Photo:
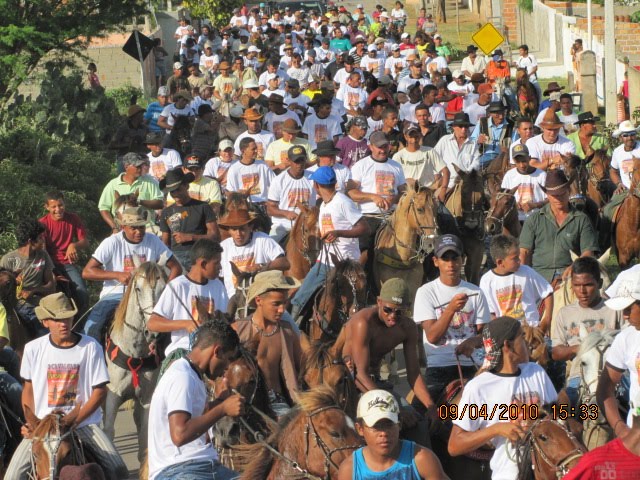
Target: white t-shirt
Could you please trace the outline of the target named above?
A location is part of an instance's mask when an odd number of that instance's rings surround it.
[[[341,119],[330,115],[329,117],[322,119],[318,118],[316,114],[311,114],[306,119],[303,126],[302,131],[306,136],[313,150],[316,148],[318,143],[325,140],[333,140],[335,136],[340,136],[342,132],[340,125]]]
[[[352,177],[350,169],[339,163],[337,163],[332,166],[336,175],[336,190],[340,192],[345,192],[347,183]],[[309,175],[316,171],[320,167],[316,164],[305,170]]]
[[[169,423],[169,415],[174,412],[185,412],[190,414],[192,418],[200,416],[204,413],[208,398],[205,385],[186,359],[182,358],[175,361],[167,370],[158,383],[152,397],[149,414],[148,457],[149,469],[149,480],[154,480],[161,471],[170,466],[192,460],[206,460],[213,461],[217,460],[218,456],[211,443],[207,443],[205,433],[195,440],[180,447],[175,446],[171,438]]]
[[[211,56],[203,55],[200,56],[200,60],[199,64],[202,70],[203,67],[207,71],[211,70],[220,63],[220,59],[218,55],[215,54]]]
[[[397,162],[402,166],[405,177],[414,179],[422,186],[432,186],[436,176],[446,165],[438,153],[433,148],[426,146],[421,146],[416,152],[410,152],[405,148],[399,151],[393,156],[393,160]]]
[[[286,169],[275,177],[269,189],[268,200],[278,202],[278,209],[300,213],[300,209],[296,206],[301,203],[313,206],[316,204],[316,193],[313,187],[313,183],[308,179],[309,174],[307,172],[299,179],[293,178]],[[274,226],[281,226],[290,231],[293,224],[291,220],[281,217],[271,216],[272,222]]]
[[[157,262],[164,253],[169,258],[173,256],[172,252],[156,235],[150,234],[145,234],[143,240],[137,244],[132,243],[124,237],[124,231],[104,239],[100,244],[92,256],[99,262],[100,262],[106,271],[125,272],[130,272],[134,270],[143,263],[148,261]],[[125,289],[124,285],[115,280],[105,280],[103,284],[103,288],[100,294],[101,298],[107,295],[114,294],[124,294]]]
[[[183,274],[171,281],[163,291],[157,303],[152,311],[170,320],[186,320],[193,319],[200,323],[200,311],[212,315],[216,310],[226,312],[228,300],[227,293],[221,281],[217,279],[211,280],[204,284],[200,284],[191,280]],[[166,347],[165,356],[179,347],[190,350],[188,330],[183,329],[171,332],[171,343]]]
[[[620,371],[628,370],[630,374],[630,384],[629,399],[637,399],[640,392],[640,332],[634,326],[629,326],[621,331],[615,338],[611,346],[606,353],[606,362]],[[631,408],[627,417],[627,424],[631,428],[633,419]]]
[[[214,157],[209,159],[205,166],[203,175],[207,177],[214,178],[220,182],[222,186],[226,186],[226,181],[228,170],[234,162],[233,160],[229,162],[223,162],[220,157]]]
[[[344,109],[364,109],[367,99],[367,94],[365,90],[361,88],[354,88],[348,85],[343,85],[338,92],[336,97],[343,102]]]
[[[267,201],[268,191],[271,183],[275,177],[273,171],[262,161],[256,161],[250,165],[243,164],[239,161],[232,164],[227,173],[227,182],[226,189],[231,192],[245,191],[249,189],[251,202],[263,203]]]
[[[230,20],[229,25],[233,27],[241,27],[245,25],[247,25],[247,17],[243,15],[238,15],[240,16],[233,15]]]
[[[538,66],[536,58],[533,55],[529,54],[526,58],[521,56],[519,56],[516,63],[518,68],[526,68],[529,73],[532,68]],[[534,73],[529,75],[529,82],[537,82],[537,77],[536,73]]]
[[[633,170],[633,158],[640,158],[640,142],[637,142],[633,150],[628,152],[624,150],[624,145],[620,145],[615,148],[612,154],[611,167],[618,170],[621,181],[626,188],[630,190],[631,181],[631,177]]]
[[[161,116],[166,118],[169,126],[173,127],[175,123],[176,117],[181,116],[186,116],[190,117],[195,115],[189,103],[185,108],[181,109],[176,108],[175,104],[169,104],[165,106],[160,115]],[[167,134],[171,133],[171,129],[166,129]]]
[[[306,109],[308,104],[312,100],[308,96],[301,94],[294,98],[288,92],[284,98],[284,102],[287,107],[294,105],[297,105]]]
[[[408,93],[409,88],[417,82],[423,87],[432,83],[428,78],[421,78],[417,79],[407,76],[399,80],[398,83],[397,91],[400,92]]]
[[[20,371],[20,375],[23,379],[31,381],[33,389],[35,408],[34,413],[39,419],[56,410],[61,410],[68,414],[78,403],[86,404],[91,396],[94,387],[109,384],[109,378],[104,357],[104,351],[97,341],[88,336],[80,335],[79,341],[72,347],[61,348],[53,344],[48,334],[30,342],[25,345]],[[81,423],[79,427],[91,424],[99,425],[102,419],[102,409],[100,407]]]
[[[156,158],[150,151],[147,155],[150,163],[150,168],[149,173],[158,181],[164,178],[167,172],[172,169],[182,166],[182,163],[180,155],[176,150],[164,148],[161,154]]]
[[[229,238],[220,243],[223,249],[222,258],[222,274],[229,299],[235,294],[237,285],[237,280],[232,271],[230,262],[233,262],[241,272],[248,271],[249,267],[259,264],[266,264],[285,254],[284,250],[280,247],[278,243],[266,234],[262,232],[254,232],[251,239],[246,245],[240,246],[236,246],[232,238]]]
[[[376,57],[372,58],[368,55],[361,58],[360,66],[363,71],[367,71],[371,72],[374,77],[378,79],[381,77],[384,72],[384,59],[380,57]]]
[[[487,115],[486,111],[490,104],[482,105],[476,102],[467,107],[462,110],[469,115],[469,120],[473,125],[477,125],[480,119],[486,117]]]
[[[416,107],[421,103],[419,102],[413,103],[407,102],[400,106],[399,111],[399,119],[402,121],[407,121],[413,123],[417,123],[417,119],[415,113]]]
[[[265,124],[268,131],[273,133],[276,139],[280,139],[282,136],[282,127],[284,122],[289,119],[293,119],[299,127],[301,124],[300,117],[294,112],[290,110],[286,110],[284,114],[279,115],[273,112],[268,112],[265,116]]]
[[[318,219],[321,236],[332,230],[350,230],[362,218],[362,213],[356,204],[348,197],[341,192],[337,192],[329,203],[322,203],[319,210],[319,215]],[[334,266],[329,253],[337,253],[338,257],[342,259],[347,259],[358,260],[360,255],[359,244],[358,238],[350,238],[338,237],[328,252],[324,248],[321,251],[317,262],[332,266]]]
[[[543,405],[554,402],[558,397],[550,379],[544,370],[539,365],[530,362],[519,365],[520,375],[500,375],[490,372],[484,372],[468,382],[463,391],[459,406],[459,412],[465,404],[469,413],[452,423],[469,432],[474,432],[486,428],[504,420],[500,420],[500,414],[504,408],[502,405],[527,405],[538,404],[540,412]],[[516,452],[512,443],[500,436],[496,436],[491,441],[496,448],[490,463],[492,474],[492,480],[515,480],[518,475],[518,468],[515,462]],[[486,420],[481,416],[475,419],[476,407],[486,407],[488,415]],[[470,420],[470,415],[474,415],[474,420]],[[510,416],[508,410],[505,415]],[[493,411],[497,412],[491,415]]]
[[[367,156],[359,161],[351,168],[352,179],[360,184],[360,190],[365,193],[371,193],[384,196],[390,199],[398,193],[398,187],[406,184],[404,173],[401,164],[389,158],[386,162],[380,162],[373,160],[371,156]],[[360,207],[363,213],[384,213],[374,202],[369,201],[360,203]],[[396,207],[392,205],[391,210]]]
[[[524,175],[518,172],[517,168],[512,168],[505,173],[501,186],[504,190],[519,187],[515,194],[517,204],[532,202],[540,202],[546,199],[546,194],[542,189],[546,180],[546,172],[539,169],[528,175]],[[519,220],[523,221],[539,209],[532,210],[526,213],[519,209],[518,214]]]
[[[234,153],[237,157],[241,157],[240,142],[243,138],[252,138],[255,140],[257,149],[256,156],[256,160],[264,160],[264,157],[269,144],[275,140],[273,133],[263,130],[256,134],[252,134],[247,131],[240,134],[237,138],[234,144]],[[267,91],[262,93],[267,97]]]
[[[545,142],[540,134],[527,140],[526,145],[532,159],[537,159],[540,161],[549,160],[549,164],[560,164],[561,160],[560,155],[564,155],[575,154],[575,146],[573,142],[565,137],[559,136],[556,142],[552,144]]]
[[[396,57],[390,56],[385,61],[385,71],[387,70],[391,71],[389,73],[395,80],[398,75],[407,65],[407,60],[402,56]]]
[[[420,287],[417,291],[414,306],[414,320],[418,325],[427,320],[436,320],[440,317],[450,301],[458,293],[475,294],[469,297],[464,307],[454,315],[445,334],[444,334],[436,346],[427,341],[426,333],[423,332],[424,345],[429,367],[440,367],[456,365],[455,348],[465,340],[477,334],[477,326],[490,322],[490,315],[486,300],[482,292],[477,286],[462,280],[459,285],[455,287],[446,286],[438,278]],[[460,356],[460,364],[469,366],[473,365],[471,359],[464,356]]]
[[[445,108],[441,105],[435,102],[429,109],[430,114],[432,123],[445,122],[446,118]]]
[[[521,265],[519,269],[514,273],[506,275],[498,275],[491,269],[483,275],[480,281],[480,288],[484,294],[488,304],[489,312],[497,317],[508,316],[534,327],[539,326],[540,318],[537,305],[540,301],[553,293],[551,286],[544,278],[529,266]]]

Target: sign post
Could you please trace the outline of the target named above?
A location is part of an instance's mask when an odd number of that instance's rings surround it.
[[[471,36],[474,43],[487,55],[491,55],[491,53],[505,41],[504,37],[491,23],[487,23]]]

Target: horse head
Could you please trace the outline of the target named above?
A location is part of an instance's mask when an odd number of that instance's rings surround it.
[[[319,208],[315,206],[310,206],[306,203],[298,202],[297,207],[300,212],[292,229],[291,236],[296,237],[295,241],[299,242],[300,247],[300,251],[305,259],[312,265],[316,260],[320,252],[322,245],[320,230],[318,224]]]
[[[334,264],[334,269],[328,274],[326,287],[333,286],[326,291],[332,292],[339,299],[347,319],[352,314],[364,307],[366,302],[367,282],[366,275],[363,267],[359,262],[348,259],[343,260],[339,260],[334,254],[330,254]]]
[[[537,327],[532,327],[523,322],[522,327],[524,333],[524,337],[529,349],[529,354],[530,360],[537,363],[545,369],[549,358],[549,353],[545,339],[544,331]]]
[[[560,167],[565,173],[569,181],[570,193],[570,202],[576,209],[583,210],[586,208],[587,198],[588,179],[589,175],[587,171],[586,164],[579,156],[570,154],[571,155],[560,155],[561,159]]]
[[[475,169],[468,172],[463,171],[454,164],[454,167],[459,176],[461,184],[462,220],[462,225],[468,230],[481,230],[484,220],[485,211],[489,205],[484,189],[484,183],[483,176]]]
[[[581,342],[579,351],[573,361],[579,363],[581,383],[581,394],[580,403],[589,404],[595,401],[595,391],[598,380],[605,365],[605,355],[618,331],[605,329],[588,332],[584,324],[580,324],[580,338]]]
[[[629,174],[631,181],[631,187],[629,193],[639,198],[640,198],[640,158],[633,158],[633,170]]]
[[[16,293],[17,289],[17,282],[16,277],[10,270],[0,269],[0,302],[5,308],[9,312],[14,309],[17,301]]]
[[[517,204],[515,196],[519,186],[517,186],[511,189],[501,189],[492,200],[493,200],[493,205],[487,215],[485,226],[486,234],[493,235],[501,234],[507,217],[512,212],[513,208],[517,210]]]
[[[399,229],[406,225],[413,231],[417,232],[420,239],[420,251],[427,253],[433,252],[435,241],[439,233],[437,223],[437,201],[433,191],[426,187],[421,187],[418,183],[414,183],[407,188],[407,192],[401,198],[398,204],[396,216],[402,221],[394,223],[394,228]]]
[[[136,190],[129,194],[121,194],[117,191],[114,191],[114,197],[113,210],[115,214],[114,216],[114,220],[118,226],[125,209],[130,208],[134,208],[140,206],[138,201],[140,190]]]

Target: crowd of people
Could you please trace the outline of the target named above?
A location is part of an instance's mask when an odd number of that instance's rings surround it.
[[[119,172],[104,188],[97,207],[112,235],[102,240],[83,267],[77,261],[90,246],[82,218],[66,209],[64,193],[52,190],[44,198],[45,216],[21,221],[16,232],[18,248],[0,258],[0,266],[17,277],[17,300],[5,298],[0,310],[0,388],[7,404],[21,418],[27,409],[40,418],[54,410],[75,411],[75,432],[97,455],[106,478],[124,479],[128,472],[112,442],[101,429],[101,407],[109,387],[102,342],[109,321],[122,301],[136,269],[145,262],[158,262],[167,267],[168,283],[148,318],[148,331],[170,336],[149,410],[149,479],[235,478],[238,474],[221,465],[206,432],[224,416],[243,416],[246,399],[235,391],[217,392],[218,400],[210,406],[206,380],[221,377],[241,346],[252,345],[268,388],[269,405],[277,418],[284,418],[297,403],[303,359],[299,327],[300,314],[338,260],[350,259],[371,268],[377,232],[408,189],[433,189],[440,231],[432,252],[437,277],[420,285],[413,299],[401,272],[380,286],[374,305],[354,313],[344,326],[342,354],[361,393],[355,428],[366,444],[343,463],[337,478],[447,478],[449,463],[432,452],[426,431],[410,427],[422,413],[435,420],[439,400],[452,380],[468,379],[460,405],[551,404],[558,401],[557,389],[564,386],[573,404],[579,403],[580,367],[574,360],[585,335],[600,330],[620,330],[607,353],[597,396],[617,440],[586,457],[566,478],[588,479],[591,466],[613,478],[636,478],[640,451],[640,387],[637,368],[640,357],[640,269],[630,268],[603,294],[597,233],[587,215],[572,206],[563,162],[570,156],[587,163],[597,151],[610,149],[592,112],[576,112],[571,95],[555,82],[540,90],[536,59],[523,44],[514,63],[499,48],[487,59],[470,44],[459,68],[451,69],[452,55],[431,15],[421,9],[414,35],[404,31],[409,18],[400,2],[389,12],[380,5],[369,15],[360,4],[353,12],[330,4],[327,13],[274,8],[271,4],[234,10],[229,24],[220,29],[180,18],[172,74],[165,80],[164,59],[170,53],[156,41],[157,100],[144,108],[133,104],[109,146],[116,154]],[[464,172],[482,171],[501,155],[509,157],[501,188],[514,194],[522,232],[519,239],[499,232],[490,239],[489,265],[477,286],[461,276],[466,253],[454,217],[443,205]],[[526,436],[526,426],[520,422],[466,417],[454,419],[447,453],[455,458],[492,442],[495,452],[484,464],[493,480],[513,480],[519,474],[512,443]],[[284,275],[292,266],[282,246],[305,205],[319,206],[318,228],[323,245],[308,275],[299,279]],[[615,193],[608,207],[610,219],[631,188],[634,158],[640,158],[636,127],[627,119],[616,129],[622,143],[612,151],[610,173]],[[401,344],[403,348],[408,382],[416,397],[412,408],[379,373],[383,358]],[[562,365],[559,379],[530,361],[523,327],[539,328],[551,346],[551,358]],[[541,106],[536,118],[521,115],[511,82],[514,68],[524,69]],[[31,467],[32,426],[28,422],[4,478],[25,479]],[[19,358],[9,346],[7,314],[17,313],[31,338]],[[245,298],[251,312],[243,318],[226,319],[227,305],[246,276],[252,279]],[[554,315],[553,288],[570,277],[577,300]],[[626,375],[632,407],[622,419],[614,389]],[[86,281],[102,283],[99,301],[91,307]],[[250,210],[228,208],[238,197],[251,203]],[[427,368],[422,374],[417,349],[423,349]],[[411,440],[399,440],[400,426]]]

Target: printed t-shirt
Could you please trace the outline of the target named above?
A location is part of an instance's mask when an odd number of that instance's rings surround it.
[[[257,149],[256,156],[256,160],[264,160],[265,154],[268,147],[275,139],[274,135],[270,132],[263,130],[256,134],[252,134],[247,131],[240,134],[237,138],[234,144],[234,153],[237,157],[241,157],[240,143],[243,138],[252,138],[255,140]]]
[[[44,250],[35,250],[33,258],[31,258],[21,255],[17,249],[4,255],[0,260],[0,267],[8,270],[12,272],[19,272],[22,277],[22,287],[25,291],[40,287],[44,284],[44,276],[47,271],[51,272],[54,266],[49,254]],[[34,293],[33,299],[38,299],[36,305],[39,303],[40,295]]]
[[[336,98],[342,101],[345,109],[351,109],[355,110],[360,109],[364,109],[366,102],[367,98],[367,94],[365,90],[361,88],[354,88],[348,85],[343,85],[338,92]]]
[[[371,193],[384,196],[390,199],[398,193],[398,187],[406,184],[406,182],[403,170],[399,163],[390,159],[384,162],[375,161],[370,155],[362,159],[353,166],[351,170],[353,180],[360,183],[360,190],[365,193]],[[360,203],[360,207],[363,213],[385,213],[374,202],[369,201]]]
[[[124,232],[120,232],[103,240],[92,256],[103,266],[106,271],[125,272],[131,272],[135,270],[143,263],[149,261],[158,262],[162,254],[166,254],[167,259],[172,257],[172,253],[156,235],[150,234],[145,234],[142,241],[136,244],[131,242],[125,238]],[[105,280],[100,295],[101,298],[107,295],[114,294],[124,294],[126,286],[120,283],[116,280]]]
[[[489,308],[489,312],[497,317],[504,316],[509,316],[524,324],[534,327],[539,326],[540,318],[537,306],[540,301],[553,293],[551,286],[544,278],[529,266],[521,265],[516,272],[505,275],[500,275],[491,270],[485,273],[480,280],[480,288],[484,294]]]
[[[149,173],[157,180],[163,179],[168,171],[177,167],[181,167],[182,163],[180,155],[176,150],[164,148],[159,156],[154,156],[150,151],[147,155],[150,164]]]
[[[640,331],[633,326],[629,326],[621,331],[615,338],[610,348],[606,353],[606,362],[619,371],[623,371],[628,370],[630,374],[630,383],[629,398],[633,399],[637,399],[640,392]],[[632,411],[630,408],[627,418],[627,425],[631,428],[633,419],[632,415]]]
[[[222,274],[229,299],[235,294],[237,285],[237,280],[232,271],[230,262],[234,263],[238,269],[242,272],[248,271],[249,267],[259,264],[266,264],[285,254],[284,251],[276,241],[263,232],[253,232],[251,240],[246,245],[240,246],[236,246],[231,237],[220,243],[223,249],[222,258]]]
[[[631,177],[633,170],[633,158],[640,158],[640,142],[636,142],[633,151],[624,151],[624,145],[619,146],[612,152],[611,167],[619,171],[621,181],[626,188],[630,190],[631,182]]]
[[[538,203],[547,199],[546,194],[543,189],[546,179],[546,172],[537,168],[530,174],[521,174],[516,168],[512,168],[505,173],[501,186],[501,188],[510,190],[516,187],[518,187],[515,193],[515,198],[518,205],[530,202]],[[518,209],[518,217],[520,221],[523,221],[538,209],[530,210],[528,213]]]
[[[175,125],[176,118],[180,116],[185,116],[190,117],[194,116],[194,112],[189,104],[182,109],[176,108],[175,104],[169,104],[165,106],[160,115],[166,119],[168,125],[172,127]],[[166,129],[165,132],[170,135],[171,129]]]
[[[311,146],[314,150],[316,148],[318,143],[325,140],[333,140],[335,136],[340,136],[342,132],[340,125],[342,120],[331,115],[329,117],[322,119],[318,118],[316,114],[312,114],[307,116],[302,129],[302,133],[306,135]]]
[[[477,326],[490,322],[490,315],[486,300],[483,293],[477,286],[462,280],[459,285],[452,287],[445,285],[438,278],[420,287],[417,291],[414,306],[414,320],[418,325],[427,320],[436,320],[440,317],[450,301],[456,294],[463,293],[469,295],[467,302],[463,308],[454,315],[446,332],[436,345],[430,343],[423,331],[424,345],[429,367],[440,367],[456,365],[455,348],[465,340],[477,334]],[[460,355],[460,364],[469,366],[473,364],[471,359]]]
[[[86,404],[92,394],[93,388],[109,384],[109,379],[102,347],[93,338],[76,333],[76,343],[71,347],[61,347],[54,345],[49,334],[25,344],[20,372],[20,376],[25,380],[31,381],[34,393],[35,409],[34,413],[38,418],[42,418],[55,410],[61,410],[67,414],[79,403]],[[102,417],[102,409],[98,408],[90,416],[80,423],[79,427],[91,424],[100,424]]]
[[[294,179],[286,169],[277,176],[276,176],[269,189],[268,200],[277,202],[279,210],[294,211],[300,214],[300,210],[297,206],[298,203],[306,204],[310,206],[315,206],[316,202],[316,193],[313,187],[313,183],[308,179],[309,174],[305,173],[300,179]],[[274,226],[282,226],[288,230],[290,230],[293,224],[291,220],[281,217],[271,216],[272,222]]]
[[[289,149],[295,145],[299,145],[303,147],[307,154],[309,161],[313,162],[316,158],[315,154],[313,154],[309,142],[303,138],[294,138],[292,142],[285,142],[283,138],[272,142],[266,150],[265,161],[273,162],[274,166],[282,169],[289,165],[288,154]]]
[[[215,216],[209,204],[192,198],[186,205],[178,205],[174,203],[162,210],[159,220],[159,227],[162,233],[170,233],[171,249],[174,251],[186,251],[190,250],[195,241],[179,243],[174,242],[173,234],[178,232],[202,235],[207,233],[207,228],[206,224],[215,222]]]
[[[203,175],[207,177],[213,178],[218,180],[223,187],[226,187],[227,174],[230,167],[234,162],[233,160],[228,162],[222,161],[220,157],[213,157],[207,162],[205,166]]]
[[[421,146],[416,152],[409,152],[406,148],[399,151],[393,156],[393,160],[399,163],[402,167],[405,178],[410,178],[415,179],[420,186],[431,186],[435,180],[436,176],[446,165],[438,153],[433,148],[425,146]]]
[[[322,203],[319,210],[319,228],[322,236],[333,230],[350,230],[362,218],[362,213],[356,204],[347,196],[340,192],[336,192],[332,199],[327,203]],[[358,260],[360,256],[359,243],[358,238],[352,238],[338,237],[327,251],[322,249],[317,262],[332,266],[334,265],[328,252],[335,253],[336,249],[338,257],[342,259],[347,259]]]
[[[282,127],[285,121],[289,119],[293,119],[299,127],[301,123],[299,116],[294,112],[290,110],[286,110],[285,113],[279,115],[273,112],[268,112],[265,117],[265,124],[268,131],[273,133],[276,140],[282,138]]]
[[[526,143],[526,145],[529,150],[531,158],[540,161],[548,160],[550,165],[560,165],[562,161],[560,155],[564,155],[575,154],[575,144],[565,137],[559,136],[556,142],[552,144],[545,142],[540,134],[529,139]]]
[[[86,231],[83,223],[79,216],[74,213],[66,212],[61,220],[54,220],[50,214],[43,216],[39,220],[44,226],[46,230],[45,235],[45,242],[47,251],[52,260],[56,263],[66,265],[72,262],[65,258],[66,252],[70,244],[74,242],[76,238],[78,242],[86,238]]]
[[[219,182],[211,178],[203,176],[200,180],[195,180],[189,184],[189,195],[192,199],[204,202],[208,204],[222,203],[222,194]],[[175,201],[169,192],[167,196],[166,204],[169,206],[175,203]]]
[[[186,320],[193,319],[199,323],[203,322],[216,311],[227,312],[228,296],[223,284],[219,279],[210,280],[206,283],[202,284],[194,282],[185,275],[181,275],[171,281],[163,291],[152,311],[170,320]],[[171,331],[171,343],[166,347],[165,356],[178,348],[190,349],[189,340],[189,335],[186,329]]]
[[[228,170],[227,175],[227,185],[226,189],[231,192],[249,191],[252,202],[261,203],[266,202],[269,188],[275,176],[272,170],[262,161],[256,161],[250,165],[245,165],[238,161],[233,164]]]

